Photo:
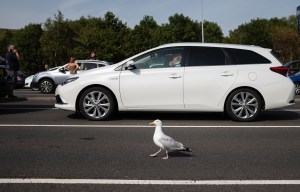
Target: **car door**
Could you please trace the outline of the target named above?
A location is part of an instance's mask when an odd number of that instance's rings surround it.
[[[224,52],[221,48],[213,47],[190,47],[189,52],[189,56],[188,65],[185,69],[184,82],[184,99],[185,109],[192,110],[200,110],[206,111],[215,110],[220,107],[219,105],[221,101],[226,95],[231,86],[233,85],[236,79],[238,70],[234,65],[230,65],[229,61]]]
[[[184,50],[181,46],[181,48],[174,48],[162,49],[150,52],[133,59],[133,65],[124,68],[120,74],[120,93],[124,107],[132,109],[155,109],[162,110],[183,109],[183,94]],[[178,56],[180,53],[182,57],[181,62],[176,64],[178,66],[170,66],[169,64],[173,56]]]

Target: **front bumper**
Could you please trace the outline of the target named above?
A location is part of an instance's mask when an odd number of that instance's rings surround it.
[[[63,86],[59,85],[56,89],[55,94],[56,101],[55,103],[55,107],[61,109],[73,111],[76,111],[76,100],[79,93],[79,89],[75,89],[76,85],[76,84],[71,85],[70,87],[69,83],[67,86]]]
[[[39,85],[38,82],[31,82],[30,87],[34,89],[39,89]]]

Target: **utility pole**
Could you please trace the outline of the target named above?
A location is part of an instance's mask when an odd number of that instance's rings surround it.
[[[297,25],[298,31],[298,35],[300,35],[300,6],[298,6],[296,11]]]
[[[204,43],[204,29],[203,25],[204,21],[203,16],[203,0],[201,0],[202,16],[201,28],[202,30],[202,43]]]

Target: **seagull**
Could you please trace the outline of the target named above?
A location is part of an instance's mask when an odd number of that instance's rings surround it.
[[[165,135],[162,130],[162,121],[158,119],[154,121],[148,124],[150,125],[154,125],[156,126],[155,131],[153,136],[153,140],[156,145],[160,148],[156,153],[149,155],[152,157],[156,157],[158,153],[160,153],[162,149],[166,151],[166,156],[161,159],[168,159],[168,151],[184,151],[191,152],[193,151],[189,148],[183,147],[185,146],[181,143],[175,140],[169,136]]]

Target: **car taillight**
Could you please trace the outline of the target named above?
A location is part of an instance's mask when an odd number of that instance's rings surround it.
[[[288,76],[287,75],[289,68],[284,66],[279,66],[275,67],[270,67],[270,70],[274,72],[278,73],[284,76]]]

